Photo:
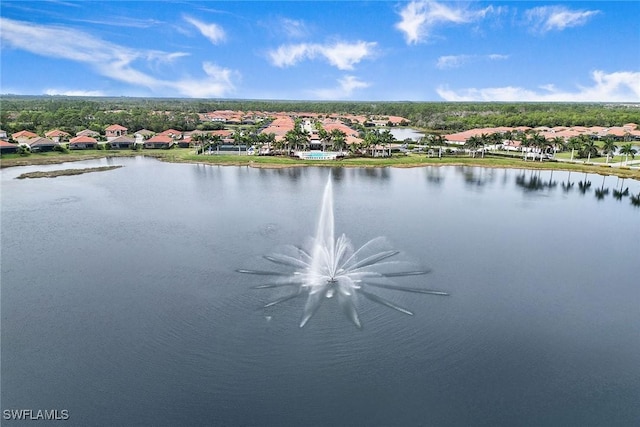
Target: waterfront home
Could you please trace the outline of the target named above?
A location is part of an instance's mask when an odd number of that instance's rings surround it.
[[[134,133],[135,141],[136,144],[143,144],[145,140],[156,134],[152,131],[147,129],[141,129]]]
[[[6,154],[18,152],[17,151],[20,145],[16,144],[10,143],[6,141],[0,139],[0,154]]]
[[[45,133],[45,137],[49,138],[55,142],[62,142],[66,140],[70,135],[70,134],[61,130],[57,129],[53,130]]]
[[[95,138],[88,136],[77,136],[79,137],[72,138],[69,143],[69,148],[73,150],[78,149],[95,149],[97,146],[97,141]]]
[[[149,149],[155,148],[158,149],[166,149],[170,148],[175,144],[174,139],[170,137],[165,135],[156,135],[144,141],[144,148]]]
[[[136,145],[136,140],[129,136],[125,135],[113,139],[108,142],[111,149],[129,149]]]
[[[28,139],[27,143],[30,147],[31,151],[36,152],[36,151],[41,152],[53,151],[55,147],[61,146],[60,144],[48,138],[40,137]]]
[[[181,139],[183,135],[182,132],[179,131],[174,129],[168,129],[158,134],[161,135],[168,136],[175,140]]]
[[[29,141],[28,140],[33,138],[37,138],[38,136],[37,134],[26,130],[23,130],[12,134],[12,138],[16,141],[23,142]]]
[[[87,136],[95,138],[98,138],[100,135],[100,133],[89,129],[85,129],[81,131],[76,133],[76,136]]]
[[[120,136],[127,135],[127,128],[123,126],[116,124],[108,126],[105,130],[105,135],[108,141],[112,139],[116,138]]]

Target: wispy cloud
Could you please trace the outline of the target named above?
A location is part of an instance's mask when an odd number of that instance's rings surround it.
[[[442,56],[438,58],[436,65],[437,68],[442,69],[451,69],[460,67],[468,63],[477,61],[488,60],[493,61],[500,60],[504,60],[508,59],[508,55],[498,54],[480,55],[476,55],[463,54],[459,55],[452,55]]]
[[[223,28],[218,25],[214,23],[206,23],[186,15],[183,16],[184,20],[197,28],[201,34],[209,40],[214,45],[218,44],[226,39],[226,34]]]
[[[436,26],[446,24],[467,24],[480,20],[493,10],[492,6],[483,9],[473,10],[462,4],[445,4],[427,0],[417,0],[409,3],[399,11],[401,20],[394,26],[404,34],[407,44],[414,44],[426,41],[432,36],[432,31]]]
[[[91,19],[79,19],[69,18],[70,21],[77,22],[99,25],[120,27],[129,28],[148,28],[159,25],[164,24],[162,21],[151,19],[142,19],[127,17],[112,17],[112,19],[97,20]]]
[[[204,76],[197,78],[187,76],[177,80],[161,79],[140,67],[150,68],[159,63],[168,64],[189,54],[182,52],[170,52],[136,49],[108,42],[84,32],[58,26],[37,25],[32,23],[0,18],[2,29],[0,36],[3,43],[10,47],[30,52],[37,55],[73,61],[89,66],[97,73],[114,80],[140,87],[145,87],[153,91],[175,91],[182,95],[194,97],[212,97],[223,96],[236,89],[231,78],[240,78],[237,72],[216,66],[209,62],[203,63]]]
[[[307,36],[308,32],[309,32],[307,26],[304,21],[300,20],[292,19],[282,17],[278,19],[278,27],[287,37],[292,38],[301,38]]]
[[[563,91],[556,88],[552,83],[539,87],[537,91],[520,87],[511,86],[486,88],[470,88],[458,90],[452,90],[445,86],[438,87],[436,91],[441,98],[447,101],[462,102],[470,101],[530,102],[640,102],[640,71],[622,71],[607,73],[598,70],[592,73],[593,84],[589,86],[578,86],[576,91]]]
[[[303,60],[307,59],[311,60],[319,57],[323,58],[333,66],[341,70],[352,70],[354,66],[364,59],[372,57],[375,53],[377,43],[373,42],[358,41],[353,43],[342,42],[338,42],[331,44],[315,44],[307,43],[283,45],[277,49],[268,52],[268,57],[272,65],[282,68],[292,66]]]
[[[105,93],[101,91],[91,90],[77,90],[55,89],[52,88],[44,90],[44,95],[57,96],[66,96],[79,97],[88,96],[86,97],[93,96],[91,97],[105,96]]]
[[[561,31],[567,28],[585,25],[589,19],[601,12],[597,10],[571,10],[562,6],[543,6],[530,9],[525,11],[525,15],[526,23],[533,32],[538,33],[545,33],[551,31]]]
[[[325,100],[337,100],[350,98],[355,90],[370,87],[369,83],[363,81],[352,75],[347,75],[342,78],[337,80],[338,86],[333,88],[311,90],[310,93],[317,98]]]

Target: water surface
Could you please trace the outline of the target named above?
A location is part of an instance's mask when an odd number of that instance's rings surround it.
[[[260,307],[278,295],[276,290],[253,290],[262,278],[237,274],[234,269],[259,266],[263,256],[286,244],[300,244],[314,233],[328,168],[261,169],[164,163],[142,157],[73,163],[70,168],[118,164],[126,166],[112,171],[49,179],[17,180],[13,177],[30,170],[61,169],[60,165],[2,169],[1,218],[2,408],[67,409],[71,417],[64,425],[371,425],[637,425],[640,418],[640,294],[637,265],[640,244],[639,209],[615,191],[629,187],[630,194],[640,194],[640,182],[578,173],[452,167],[401,169],[336,169],[332,171],[336,233],[346,233],[356,246],[382,234],[412,262],[434,271],[402,284],[447,290],[450,298],[380,291],[383,296],[416,313],[410,317],[362,299],[358,308],[364,327],[357,330],[335,304],[324,303],[303,330],[299,326],[304,301],[294,300],[266,309]]]

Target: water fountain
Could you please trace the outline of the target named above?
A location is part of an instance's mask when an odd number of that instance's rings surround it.
[[[287,287],[293,289],[290,293],[266,304],[265,308],[302,296],[307,296],[300,327],[304,327],[315,313],[325,299],[330,299],[335,297],[347,316],[359,329],[362,325],[357,311],[358,297],[360,295],[374,302],[408,315],[414,315],[411,311],[389,300],[371,292],[371,288],[378,288],[423,294],[446,296],[450,294],[441,291],[411,287],[399,286],[391,279],[406,276],[419,276],[427,274],[429,270],[415,269],[411,263],[390,260],[401,252],[391,249],[384,237],[376,237],[355,250],[350,240],[343,234],[335,239],[332,182],[330,175],[324,191],[316,235],[309,243],[307,248],[287,246],[280,253],[264,256],[265,259],[278,266],[284,271],[269,271],[241,269],[236,271],[241,273],[273,277],[273,281],[254,287],[258,289],[263,289]]]

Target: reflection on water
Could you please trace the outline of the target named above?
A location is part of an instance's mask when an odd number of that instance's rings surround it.
[[[557,187],[557,181],[553,179],[554,171],[529,170],[531,171],[522,171],[516,175],[515,180],[516,186],[526,192],[535,192],[550,191]],[[630,195],[629,187],[624,187],[625,179],[611,176],[602,176],[602,180],[600,186],[594,189],[595,200],[602,201],[611,193],[613,198],[619,201],[626,197],[630,196],[630,202],[632,206],[638,206],[638,199],[640,195]],[[590,174],[584,173],[583,177],[577,180],[577,187],[581,195],[585,195],[591,190],[592,184]],[[574,187],[576,183],[575,179],[572,180],[572,172],[567,172],[566,180],[561,181],[561,187],[564,194],[569,193]],[[478,181],[471,172],[465,171],[465,181],[477,184]],[[604,184],[616,180],[613,190]],[[543,173],[548,174],[548,178],[541,177]]]

